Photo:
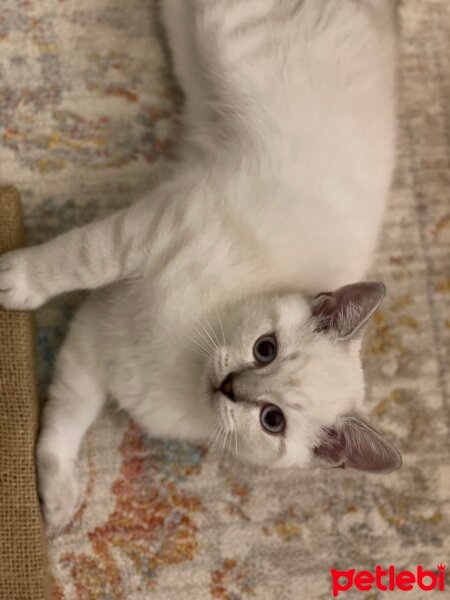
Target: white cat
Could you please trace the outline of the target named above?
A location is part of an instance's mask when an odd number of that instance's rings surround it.
[[[75,317],[59,357],[37,449],[40,492],[48,522],[58,527],[69,520],[77,501],[76,459],[81,441],[109,394],[150,434],[199,442],[213,438],[245,460],[273,467],[307,466],[316,462],[373,471],[391,472],[402,464],[398,451],[359,416],[365,391],[360,360],[360,329],[382,301],[385,291],[382,283],[348,284],[364,277],[375,248],[393,168],[395,134],[394,77],[395,63],[394,0],[163,0],[161,8],[173,55],[175,73],[186,91],[186,138],[172,179],[131,207],[103,221],[74,230],[40,246],[9,253],[0,259],[0,303],[11,309],[34,309],[52,296],[78,288],[95,289]]]

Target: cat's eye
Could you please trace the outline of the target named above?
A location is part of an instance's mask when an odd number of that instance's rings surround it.
[[[272,434],[280,434],[284,433],[286,426],[286,419],[283,412],[278,407],[269,404],[262,407],[260,413],[260,422],[264,430]]]
[[[276,337],[273,334],[260,337],[256,342],[253,349],[253,353],[255,358],[259,365],[264,366],[272,362],[276,358],[278,350],[278,346]]]

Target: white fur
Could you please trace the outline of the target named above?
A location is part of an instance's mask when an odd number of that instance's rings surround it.
[[[186,92],[186,135],[172,180],[129,209],[106,220],[68,233],[42,246],[8,254],[0,260],[0,303],[9,308],[35,308],[51,296],[71,289],[109,287],[93,292],[74,320],[58,362],[38,449],[40,488],[49,522],[58,526],[67,521],[75,506],[77,494],[75,463],[81,439],[110,393],[149,434],[199,441],[208,439],[215,423],[239,457],[272,466],[308,465],[321,429],[349,411],[361,408],[364,389],[357,339],[341,345],[331,337],[315,334],[307,298],[364,277],[376,244],[394,165],[394,0],[163,0],[162,6],[177,75]],[[280,340],[280,355],[272,366],[248,372],[249,380],[240,384],[254,390],[255,401],[280,403],[289,421],[284,441],[261,430],[257,406],[231,402],[218,392],[211,397],[210,381],[218,385],[230,370],[252,363],[252,348],[257,337],[276,329]],[[284,362],[280,360],[293,352],[298,357]]]

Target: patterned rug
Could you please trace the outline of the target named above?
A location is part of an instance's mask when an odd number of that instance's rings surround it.
[[[274,472],[245,468],[227,459],[218,460],[203,448],[146,438],[126,417],[111,406],[92,428],[85,441],[80,462],[84,489],[83,504],[67,530],[49,543],[58,600],[137,600],[151,598],[169,600],[330,599],[330,568],[373,569],[376,564],[414,570],[417,563],[433,569],[450,558],[449,372],[450,340],[450,3],[446,0],[406,0],[401,14],[400,133],[398,168],[374,274],[388,284],[389,294],[368,332],[364,352],[368,386],[367,402],[375,424],[403,450],[404,468],[391,476],[377,477],[342,471]],[[172,133],[179,96],[168,75],[165,57],[160,44],[151,0],[4,0],[0,3],[0,183],[17,185],[23,195],[30,244],[43,241],[62,231],[104,215],[132,201],[159,178],[170,161]],[[80,295],[72,295],[51,303],[38,312],[38,344],[41,393],[45,395],[55,354]],[[376,600],[378,592],[344,596]],[[421,599],[420,592],[411,592],[408,597]],[[399,598],[402,592],[391,592],[388,598]]]

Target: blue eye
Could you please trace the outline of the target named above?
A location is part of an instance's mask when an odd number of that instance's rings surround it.
[[[276,358],[278,350],[278,345],[276,337],[273,335],[266,335],[259,338],[256,342],[253,349],[253,353],[255,358],[259,365],[264,366],[272,362]]]
[[[263,429],[272,434],[280,434],[284,433],[286,426],[286,419],[283,412],[277,407],[273,405],[266,405],[261,408],[260,414],[260,421]]]

